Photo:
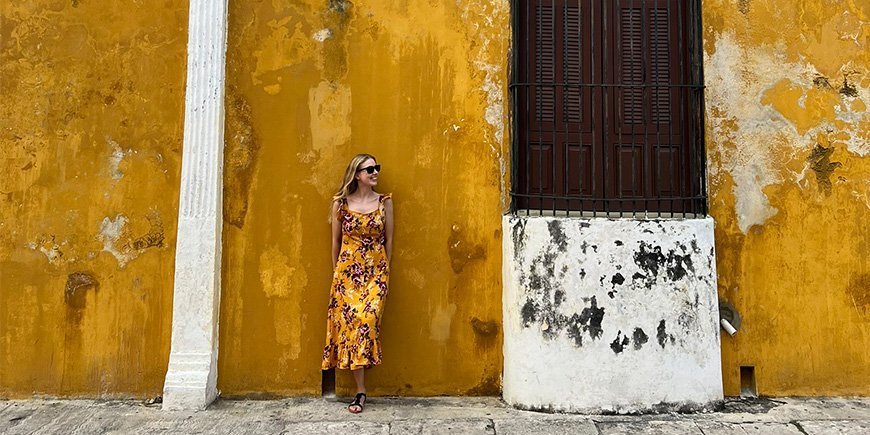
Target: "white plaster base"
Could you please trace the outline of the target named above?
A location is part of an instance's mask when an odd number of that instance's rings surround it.
[[[216,360],[213,360],[211,352],[200,354],[171,354],[168,373],[165,380],[162,410],[203,410],[218,397],[218,392],[216,385]]]
[[[170,358],[164,385],[163,410],[203,410],[217,397],[218,326],[220,295],[220,223],[211,218],[190,218],[182,216],[179,220],[179,238],[176,245],[175,286],[173,305],[173,320]]]
[[[513,406],[526,409],[592,413],[630,413],[713,408],[723,401],[712,219],[672,220],[593,219],[507,216],[503,219],[504,343],[504,399]]]

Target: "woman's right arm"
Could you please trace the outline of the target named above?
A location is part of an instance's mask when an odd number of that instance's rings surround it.
[[[339,212],[339,202],[334,200],[332,207],[331,231],[332,241],[331,245],[332,261],[333,271],[337,263],[341,245],[341,226]]]

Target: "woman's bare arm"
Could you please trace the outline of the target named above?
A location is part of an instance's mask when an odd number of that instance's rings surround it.
[[[339,212],[339,202],[335,201],[332,206],[331,231],[332,241],[331,245],[332,261],[332,266],[334,271],[337,262],[340,250],[342,236],[341,231],[341,226]]]
[[[386,199],[384,204],[386,217],[385,224],[385,230],[386,242],[385,246],[388,263],[392,259],[393,245],[393,230],[394,226],[393,213],[393,204],[392,199]]]

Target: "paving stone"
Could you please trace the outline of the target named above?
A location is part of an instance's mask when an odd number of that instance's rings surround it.
[[[836,399],[785,399],[763,402],[740,402],[724,412],[685,414],[587,416],[530,412],[507,407],[497,398],[375,398],[362,414],[354,415],[347,412],[344,403],[316,398],[300,398],[268,401],[237,400],[221,400],[205,411],[163,411],[157,406],[148,406],[136,401],[44,400],[0,401],[0,434],[153,434],[157,433],[216,434],[286,433],[315,434],[337,433],[382,434],[595,434],[599,430],[603,434],[700,434],[702,429],[707,435],[752,434],[768,434],[785,435],[870,434],[870,398]]]
[[[778,423],[768,422],[745,422],[741,423],[710,421],[696,421],[698,427],[702,430],[705,435],[802,435],[797,426],[787,422]]]
[[[623,421],[621,422],[600,422],[596,423],[599,430],[602,435],[630,434],[634,435],[638,434],[653,435],[678,435],[685,434],[690,435],[703,434],[698,427],[693,421]]]
[[[870,421],[840,420],[835,421],[800,421],[796,422],[803,430],[807,435],[863,435],[870,434]]]
[[[584,435],[598,435],[598,430],[592,420],[576,419],[537,419],[533,420],[525,419],[511,419],[509,420],[495,420],[495,433],[500,434],[539,434],[554,435],[561,434]]]
[[[492,435],[496,434],[492,420],[486,419],[445,419],[441,420],[431,419],[425,420],[396,420],[391,423],[389,433],[392,435],[451,435],[455,434],[484,435]]]
[[[370,435],[388,435],[390,432],[390,424],[364,421],[348,421],[344,422],[309,422],[291,423],[286,426],[282,434],[327,435],[339,434]]]

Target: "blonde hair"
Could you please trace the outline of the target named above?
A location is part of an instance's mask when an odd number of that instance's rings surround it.
[[[333,201],[338,201],[346,197],[357,190],[358,184],[355,176],[360,168],[358,167],[369,158],[377,162],[377,160],[373,155],[362,153],[353,157],[347,167],[340,187],[337,192],[333,195]]]

